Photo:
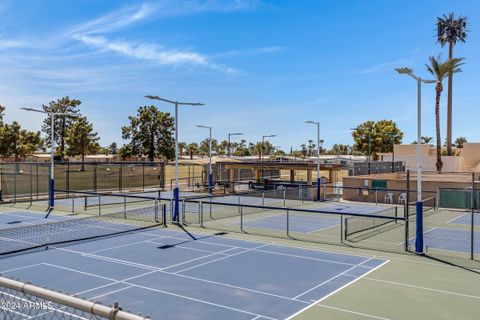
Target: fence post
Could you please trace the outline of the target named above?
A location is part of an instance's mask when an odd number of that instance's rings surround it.
[[[17,166],[16,168],[17,163],[15,163],[15,165],[13,167],[13,175],[14,185],[13,189],[14,197],[14,204],[16,204],[16,178]]]
[[[123,163],[120,163],[119,170],[119,191],[122,192],[123,188],[122,184],[123,180],[122,182],[123,168]]]
[[[145,190],[145,162],[142,162],[142,190]]]
[[[29,194],[30,206],[32,206],[33,196],[33,170],[32,165],[30,162],[29,179],[29,186],[30,192]]]
[[[67,196],[69,196],[70,184],[70,164],[68,161],[67,165],[66,180],[66,184]]]
[[[40,199],[39,198],[39,164],[37,161],[36,168],[36,200]]]
[[[471,191],[472,189],[471,200],[471,232],[470,251],[470,259],[474,261],[474,218],[475,204],[474,200],[475,192],[475,174],[476,173],[472,172],[472,186]]]
[[[93,180],[93,184],[94,192],[98,191],[97,190],[97,163],[93,163],[93,169],[94,173]],[[83,163],[82,164],[83,166]]]
[[[406,197],[404,209],[405,227],[405,251],[409,251],[409,215],[409,209],[410,195],[409,197],[410,189],[410,170],[407,170],[406,181]]]

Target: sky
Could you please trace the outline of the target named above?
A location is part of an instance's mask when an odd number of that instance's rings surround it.
[[[82,100],[80,111],[92,121],[101,138],[101,144],[122,143],[121,129],[140,106],[153,104],[144,95],[156,95],[172,100],[206,103],[205,107],[181,107],[179,118],[179,141],[202,141],[209,132],[194,125],[212,126],[214,139],[225,140],[229,132],[243,132],[247,141],[261,141],[262,135],[276,134],[271,143],[287,151],[315,139],[316,129],[305,120],[320,121],[324,146],[329,147],[335,143],[353,144],[350,129],[367,120],[392,119],[404,133],[404,142],[409,143],[416,139],[416,84],[413,79],[395,73],[394,68],[408,66],[419,76],[430,78],[425,66],[430,55],[448,57],[448,51],[435,42],[436,18],[451,11],[469,18],[467,42],[455,45],[455,57],[466,57],[462,72],[454,76],[453,117],[453,137],[464,136],[471,142],[480,142],[478,126],[480,99],[477,79],[480,72],[480,1],[413,0],[397,1],[369,0],[289,1],[235,0],[230,1],[198,0],[181,1],[59,0],[1,0],[0,6],[0,103],[6,107],[6,121],[18,120],[26,129],[40,130],[42,119],[39,115],[22,111],[20,107],[37,107],[64,96]],[[435,136],[434,102],[435,92],[432,84],[423,87],[423,135]],[[446,132],[446,93],[441,104],[442,141]],[[153,103],[162,111],[173,112],[172,105]]]

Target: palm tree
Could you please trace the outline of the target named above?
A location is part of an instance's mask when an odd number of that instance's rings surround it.
[[[421,137],[422,143],[423,144],[429,144],[433,139],[433,137],[427,136],[423,136]]]
[[[440,102],[441,94],[443,90],[443,86],[442,82],[447,75],[451,74],[461,72],[460,66],[464,63],[460,62],[464,59],[462,58],[454,58],[450,60],[446,61],[442,61],[440,56],[436,57],[432,56],[430,58],[430,65],[426,65],[427,69],[434,77],[437,82],[435,89],[436,93],[435,116],[436,114],[436,148],[437,160],[436,165],[438,173],[442,173],[441,172],[443,165],[441,158],[441,149],[440,126]]]
[[[186,142],[179,142],[178,145],[179,151],[179,155],[182,156],[183,156],[184,152],[185,148],[186,150],[187,144]]]
[[[437,40],[443,48],[447,43],[449,46],[449,60],[452,61],[453,57],[453,48],[458,41],[465,42],[466,35],[467,18],[462,16],[455,18],[454,12],[437,18]],[[452,155],[452,85],[453,75],[451,72],[448,76],[448,89],[447,112],[447,155]]]

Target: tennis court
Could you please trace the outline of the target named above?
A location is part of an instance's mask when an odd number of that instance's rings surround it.
[[[37,224],[44,223],[50,221],[56,221],[60,220],[65,219],[64,217],[56,216],[49,217],[49,219],[45,219],[46,213],[28,211],[18,210],[13,211],[8,211],[0,213],[0,228],[5,228],[15,226],[20,226]]]
[[[18,278],[74,295],[86,297],[109,305],[119,300],[123,308],[148,315],[155,319],[284,319],[310,306],[312,302],[320,300],[352,283],[388,262],[380,258],[297,248],[270,242],[247,241],[228,238],[218,235],[189,234],[182,231],[162,229],[149,229],[148,231],[128,233],[118,236],[77,243],[46,250],[11,256],[2,260],[0,271],[4,276]]]
[[[472,223],[472,214],[470,213],[465,213],[460,216],[453,219],[449,221],[449,223],[465,225],[471,225]],[[474,217],[473,224],[479,226],[480,226],[480,213],[476,212],[475,214],[474,212]]]
[[[339,226],[342,222],[342,213],[349,214],[353,213],[375,215],[390,214],[396,216],[391,212],[396,213],[395,208],[382,206],[356,205],[347,203],[343,204],[326,205],[321,203],[314,203],[307,206],[310,209],[319,209],[325,212],[337,213],[337,215],[317,213],[304,213],[298,211],[288,215],[284,212],[274,211],[276,214],[271,214],[266,217],[256,218],[247,218],[242,222],[243,227],[260,228],[284,231],[287,227],[291,232],[308,233],[316,232],[330,228]],[[237,223],[232,225],[239,225]]]
[[[438,249],[456,252],[469,253],[471,250],[471,238],[472,234],[471,231],[438,227],[434,227],[424,232],[424,242],[427,249]],[[480,253],[480,232],[474,230],[473,235],[474,240],[473,245],[473,253]],[[413,246],[415,239],[411,239],[410,242]]]

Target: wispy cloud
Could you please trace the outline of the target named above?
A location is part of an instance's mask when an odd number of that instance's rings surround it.
[[[171,66],[188,65],[208,67],[215,70],[223,71],[229,73],[235,73],[236,69],[211,62],[206,56],[194,51],[190,51],[174,49],[165,49],[159,46],[142,43],[137,45],[129,43],[125,41],[112,41],[100,36],[94,37],[86,35],[76,35],[75,38],[85,44],[99,49],[102,51],[110,51],[115,52],[138,59],[153,61],[161,65]]]
[[[29,42],[21,40],[15,39],[0,39],[0,50],[5,49],[21,48],[25,48],[32,47],[29,43]]]
[[[158,9],[151,5],[145,3],[138,6],[130,7],[115,11],[90,21],[81,24],[74,27],[67,33],[71,35],[82,34],[94,34],[105,33],[118,30],[143,20],[152,15]]]
[[[236,69],[210,61],[213,58],[195,51],[176,48],[166,48],[159,45],[136,41],[132,42],[124,39],[120,40],[107,38],[106,34],[113,32],[140,22],[154,15],[182,15],[210,11],[227,11],[251,8],[257,5],[258,1],[237,0],[232,2],[214,1],[164,1],[156,4],[146,3],[136,6],[120,9],[74,27],[67,32],[67,36],[82,43],[88,47],[97,49],[101,52],[113,52],[137,59],[151,61],[163,66],[180,66],[184,65],[208,68],[212,70],[230,74],[239,73]],[[268,52],[278,51],[280,47],[269,47],[252,50],[243,54],[259,54]],[[224,53],[231,56],[241,54],[239,50]]]
[[[283,51],[287,49],[285,47],[275,46],[269,46],[267,47],[263,47],[250,49],[240,50],[232,50],[214,54],[209,56],[212,58],[225,58],[243,56],[251,56],[267,54],[282,52]]]
[[[369,74],[379,72],[390,68],[402,66],[406,64],[410,64],[413,62],[409,59],[400,59],[392,61],[378,64],[377,64],[364,69],[360,70],[355,73],[360,74]]]

